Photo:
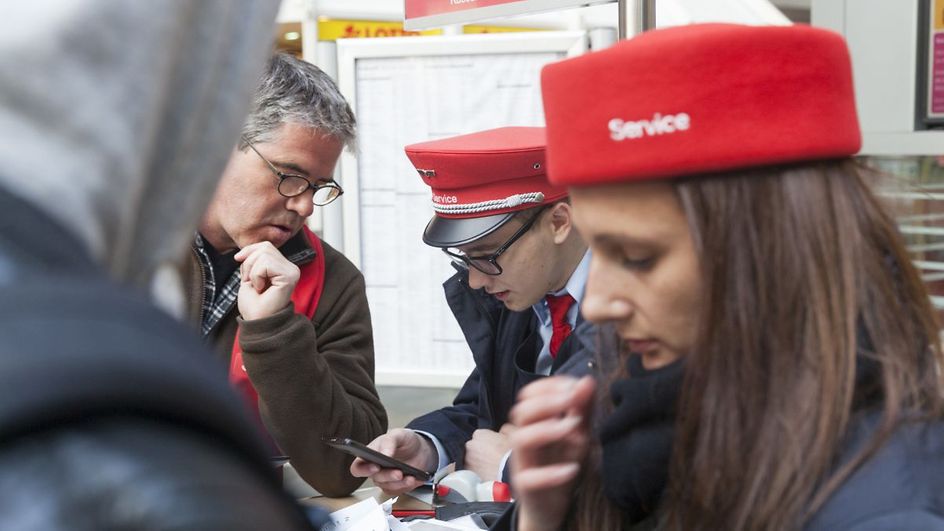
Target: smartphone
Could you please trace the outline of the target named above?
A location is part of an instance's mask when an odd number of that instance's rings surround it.
[[[327,445],[385,468],[393,468],[401,470],[406,475],[413,476],[424,481],[430,481],[433,475],[403,462],[383,454],[349,438],[329,437],[322,437],[322,441]]]

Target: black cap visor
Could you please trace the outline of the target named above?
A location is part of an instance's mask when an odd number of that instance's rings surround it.
[[[485,217],[471,218],[446,218],[435,216],[430,220],[423,234],[423,241],[428,245],[441,248],[458,247],[469,244],[490,234],[514,217],[517,212],[509,212]]]

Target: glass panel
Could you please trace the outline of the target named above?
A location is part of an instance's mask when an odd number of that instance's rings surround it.
[[[895,216],[912,257],[928,287],[934,304],[939,311],[939,317],[944,319],[944,156],[871,156],[862,158],[863,162],[885,174],[875,183],[876,191],[885,200]]]

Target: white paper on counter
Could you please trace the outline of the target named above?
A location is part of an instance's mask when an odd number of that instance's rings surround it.
[[[410,522],[409,529],[411,531],[459,531],[480,530],[480,528],[472,523],[473,527],[467,527],[463,525],[458,525],[453,521],[449,522],[433,519],[429,519],[425,520],[418,520]]]
[[[330,514],[331,524],[325,526],[324,531],[389,531],[390,527],[383,509],[374,498],[368,498],[360,502]]]

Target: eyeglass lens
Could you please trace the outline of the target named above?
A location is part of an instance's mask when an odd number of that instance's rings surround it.
[[[475,268],[483,273],[490,275],[499,275],[502,271],[496,264],[487,257],[479,258],[471,258],[466,255],[458,248],[450,248],[445,249],[446,253],[466,266]]]
[[[282,175],[278,189],[281,194],[287,197],[293,197],[304,193],[310,186],[309,181],[300,176],[288,175]],[[324,185],[314,190],[313,201],[316,205],[324,205],[329,203],[336,199],[340,194],[340,190],[337,186]]]

